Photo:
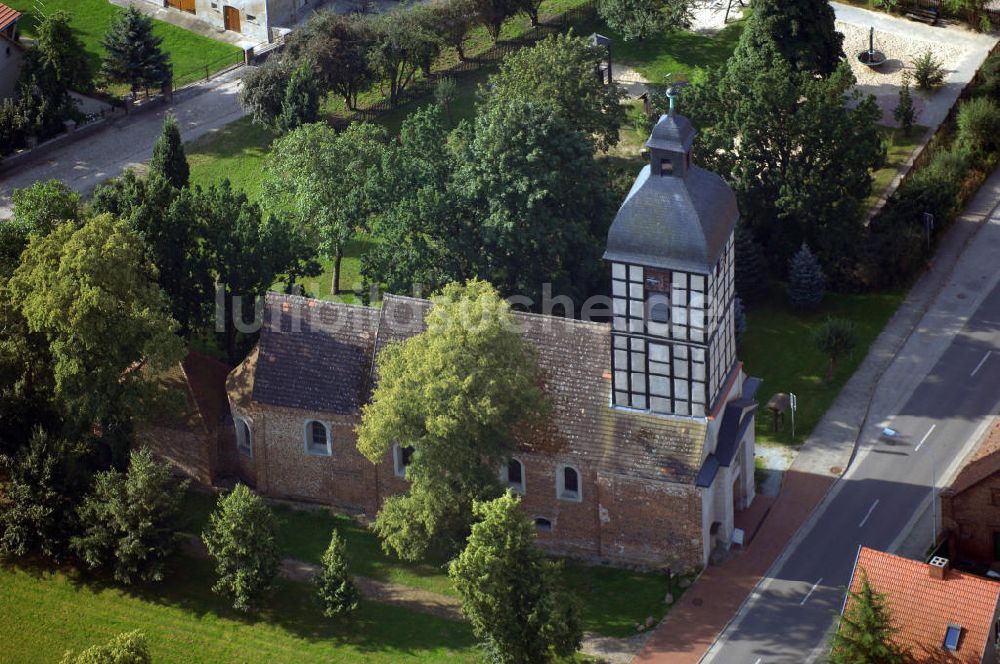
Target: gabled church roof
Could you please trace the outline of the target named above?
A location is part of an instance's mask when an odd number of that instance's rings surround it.
[[[534,345],[553,408],[551,415],[541,427],[519,434],[522,449],[572,458],[604,472],[692,484],[700,467],[707,425],[700,420],[672,418],[612,408],[609,404],[610,386],[610,327],[604,324],[518,312],[514,314],[526,338]],[[248,386],[254,402],[321,412],[358,413],[369,395],[370,379],[378,365],[371,360],[390,343],[418,334],[424,329],[424,318],[432,305],[427,300],[387,295],[380,310],[271,293],[266,297],[266,324],[261,334],[259,358],[252,355],[233,373],[249,373],[253,386]],[[303,311],[310,322],[307,332],[295,332],[291,314]],[[315,325],[318,320],[341,321],[340,325]],[[358,356],[367,351],[365,362]]]
[[[611,261],[706,274],[712,271],[737,223],[739,215],[735,195],[720,176],[694,165],[677,168],[684,175],[661,175],[648,164],[642,169],[609,229],[605,259]],[[685,159],[696,133],[687,118],[672,114],[662,116],[647,142],[653,162],[662,156]]]

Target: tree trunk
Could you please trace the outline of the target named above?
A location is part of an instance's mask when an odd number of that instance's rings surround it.
[[[340,292],[340,278],[341,264],[343,256],[343,252],[342,248],[338,246],[335,254],[334,265],[332,289],[332,294],[337,296]]]
[[[466,56],[464,50],[464,46],[461,44],[457,44],[455,47],[458,57],[461,62],[466,62]]]
[[[836,366],[836,357],[831,355],[829,364],[827,378],[827,383],[832,382],[833,377]]]

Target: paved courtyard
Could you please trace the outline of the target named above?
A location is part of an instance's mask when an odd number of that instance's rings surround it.
[[[957,25],[933,27],[908,19],[832,2],[835,9],[838,29],[845,35],[844,49],[862,92],[874,95],[883,112],[883,124],[895,125],[892,113],[898,102],[899,85],[904,71],[913,72],[912,59],[930,49],[943,64],[947,74],[943,86],[930,94],[914,89],[913,101],[917,112],[916,123],[933,128],[941,123],[965,86],[969,83],[981,64],[997,41],[996,36],[974,32]],[[884,52],[889,60],[881,68],[872,69],[858,62],[856,55],[862,50],[867,50],[869,31],[874,26],[875,48]]]

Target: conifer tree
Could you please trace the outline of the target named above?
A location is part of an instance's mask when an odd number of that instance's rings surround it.
[[[912,98],[909,72],[903,71],[901,85],[899,92],[899,100],[897,105],[893,112],[893,116],[906,136],[909,136],[912,132],[914,123],[915,111]]]
[[[276,122],[278,132],[286,133],[302,125],[316,122],[319,110],[320,92],[315,75],[307,63],[303,63],[293,72],[286,88],[281,110]]]
[[[826,279],[818,260],[804,242],[800,249],[792,258],[789,263],[789,270],[787,292],[790,304],[797,309],[805,309],[817,307],[825,295]]]
[[[862,586],[859,591],[850,593],[838,630],[834,634],[831,640],[832,647],[829,659],[830,664],[902,664],[905,660],[902,649],[891,641],[897,630],[891,625],[892,617],[884,594],[876,592],[872,587],[865,571],[861,568]]]
[[[734,324],[735,340],[737,344],[741,343],[747,328],[747,319],[741,297],[736,296],[734,300]]]
[[[749,305],[761,300],[767,295],[768,287],[768,274],[767,261],[760,245],[756,242],[750,229],[741,224],[737,228],[735,235],[734,257],[734,272],[735,288],[742,301]]]
[[[140,88],[159,87],[171,80],[171,67],[168,60],[168,55],[161,51],[160,46],[163,39],[154,35],[152,19],[142,13],[130,4],[126,9],[116,17],[102,41],[106,53],[103,59],[101,71],[111,82],[128,83],[134,96]]]
[[[323,615],[329,618],[352,611],[357,607],[360,597],[357,589],[351,580],[348,571],[345,547],[345,542],[335,528],[331,535],[331,541],[321,560],[322,568],[315,580],[317,596],[323,607]]]
[[[179,189],[188,185],[190,170],[186,158],[177,122],[174,115],[168,114],[164,122],[161,134],[157,139],[153,147],[152,158],[150,164],[150,172],[159,174],[174,187]]]

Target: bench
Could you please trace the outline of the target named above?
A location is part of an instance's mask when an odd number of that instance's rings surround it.
[[[938,11],[936,7],[931,9],[929,9],[914,7],[905,11],[905,16],[910,19],[924,23],[933,26],[938,22]]]

